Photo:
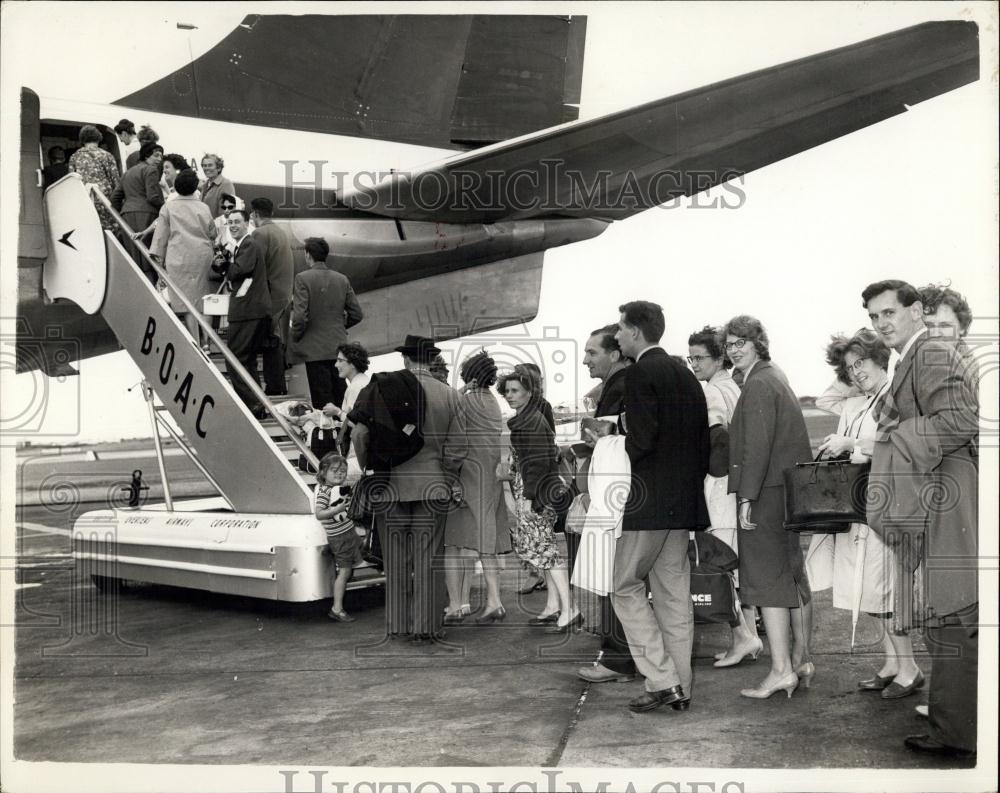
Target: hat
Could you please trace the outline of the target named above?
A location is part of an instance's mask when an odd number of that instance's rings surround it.
[[[153,141],[148,141],[140,147],[139,159],[144,162],[147,159],[157,150],[163,153],[163,147],[159,144]]]
[[[409,334],[407,333],[404,344],[395,348],[396,351],[418,362],[427,363],[436,355],[440,354],[441,350],[434,345],[434,341],[425,337]]]

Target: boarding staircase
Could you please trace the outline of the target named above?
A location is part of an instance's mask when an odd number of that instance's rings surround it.
[[[198,520],[185,518],[170,521],[169,536],[145,537],[130,527],[143,524],[120,509],[95,512],[91,522],[103,527],[113,523],[116,545],[127,545],[127,555],[115,552],[121,577],[293,600],[326,597],[323,570],[313,570],[304,597],[275,586],[245,585],[214,558],[206,563],[204,550],[224,553],[228,545],[244,556],[259,551],[277,558],[285,532],[296,552],[284,556],[292,574],[311,556],[320,569],[330,566],[328,558],[320,559],[326,541],[311,512],[313,477],[294,466],[301,456],[314,468],[318,460],[202,314],[175,285],[141,242],[134,243],[139,253],[196,320],[213,353],[209,354],[193,337],[112,232],[102,229],[88,189],[74,173],[50,187],[44,194],[52,245],[43,276],[47,297],[71,299],[89,313],[100,313],[142,373],[154,428],[153,437],[164,485],[166,513],[192,514],[206,508],[196,503],[193,510],[172,501],[161,451],[159,427],[171,435],[217,491],[230,512],[253,519],[230,521],[223,534],[213,528],[208,539],[196,536]],[[271,417],[258,421],[235,392],[227,378],[240,377]],[[355,574],[354,587],[385,581],[376,568],[364,568]],[[133,232],[101,193],[94,190],[95,199],[102,202],[126,235]],[[95,551],[92,541],[77,557],[108,560],[108,551]],[[192,557],[176,549],[194,550],[204,571],[189,569]],[[159,417],[168,412],[179,431]],[[281,572],[272,568],[272,583]],[[218,518],[204,525],[219,526]],[[154,549],[173,549],[165,555]],[[95,538],[85,530],[81,536]]]

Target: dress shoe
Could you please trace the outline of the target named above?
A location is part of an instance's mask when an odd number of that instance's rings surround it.
[[[540,626],[557,622],[560,616],[561,612],[557,611],[547,615],[532,618],[528,620],[528,625],[533,626]]]
[[[530,580],[523,586],[517,590],[519,594],[529,594],[535,590],[543,591],[547,590],[547,585],[544,579],[536,579],[534,580]]]
[[[590,666],[581,668],[576,671],[579,678],[591,683],[598,683],[617,682],[621,683],[632,682],[635,678],[635,674],[624,673],[620,673],[608,668],[601,664],[594,666]]]
[[[645,692],[640,696],[630,701],[628,707],[634,712],[646,712],[665,705],[672,705],[690,699],[684,695],[681,685],[677,685],[660,691]]]
[[[462,608],[455,611],[447,613],[443,618],[442,623],[444,625],[458,625],[463,623],[467,615]]]
[[[941,743],[927,735],[913,735],[904,739],[904,745],[909,749],[920,753],[952,757],[971,757],[975,756],[976,752],[946,745]]]
[[[721,659],[715,662],[713,666],[717,668],[724,668],[738,665],[749,655],[752,660],[756,660],[758,656],[763,649],[763,641],[756,637],[749,642],[733,648],[730,652]]]
[[[353,617],[344,610],[337,612],[331,608],[327,614],[328,618],[335,621],[347,623],[356,621],[354,617]]]
[[[800,684],[806,689],[810,688],[811,682],[815,675],[816,669],[815,665],[811,662],[807,662],[798,666],[796,670],[796,675],[798,676]]]
[[[569,622],[561,626],[557,625],[547,628],[545,632],[549,634],[561,634],[574,632],[580,630],[584,620],[583,614],[578,612],[576,616],[572,618]]]
[[[912,683],[906,686],[901,685],[894,680],[881,692],[881,697],[887,700],[903,698],[912,694],[917,690],[924,686],[925,680],[921,671],[917,674]]]
[[[476,618],[475,623],[481,625],[502,621],[506,616],[505,607],[501,606],[481,616]]]
[[[875,674],[873,677],[865,680],[859,681],[857,685],[860,690],[869,691],[883,691],[893,681],[894,675],[886,676]]]
[[[745,689],[741,690],[741,696],[758,699],[767,699],[777,691],[782,690],[786,691],[787,697],[791,698],[793,691],[798,687],[799,679],[796,673],[793,672],[780,679],[770,686],[760,686],[750,689]]]

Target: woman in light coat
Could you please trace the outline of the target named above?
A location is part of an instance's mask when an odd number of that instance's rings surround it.
[[[197,175],[191,170],[184,170],[178,174],[174,182],[177,198],[163,205],[156,225],[150,251],[164,265],[170,278],[187,299],[199,310],[202,296],[214,291],[209,278],[210,268],[213,261],[213,243],[215,229],[209,210],[195,195],[198,185]],[[190,333],[198,340],[198,323],[176,295],[169,295],[171,307],[177,314],[182,315]]]
[[[501,460],[501,439],[503,424],[500,406],[490,390],[497,380],[496,363],[483,351],[469,357],[461,364],[460,373],[466,387],[460,399],[458,413],[445,447],[445,465],[458,473],[459,485],[455,492],[458,503],[448,515],[445,531],[446,582],[450,598],[444,624],[460,624],[471,612],[471,606],[467,601],[468,583],[476,559],[481,560],[486,588],[486,601],[482,614],[475,622],[482,624],[502,620],[506,614],[501,598],[499,585],[500,555],[512,551],[508,513],[496,472]]]
[[[877,534],[861,523],[854,523],[846,533],[813,535],[806,557],[806,567],[813,592],[833,588],[833,607],[849,610],[860,600],[860,610],[881,621],[882,648],[885,654],[882,666],[874,676],[858,682],[858,688],[867,691],[879,691],[884,699],[898,699],[913,693],[924,684],[924,677],[915,661],[911,639],[905,631],[894,632],[892,628],[893,555]],[[853,462],[865,462],[871,459],[877,428],[875,405],[889,385],[887,371],[890,351],[873,330],[861,329],[852,338],[834,337],[827,358],[838,363],[838,377],[848,376],[860,394],[845,399],[837,432],[826,437],[819,448],[829,458],[848,454]],[[855,573],[860,564],[862,573],[859,585],[855,583]]]

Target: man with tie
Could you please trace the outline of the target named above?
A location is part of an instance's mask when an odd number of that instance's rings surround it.
[[[978,490],[978,391],[954,343],[927,335],[918,290],[904,281],[888,280],[870,284],[861,295],[875,331],[900,355],[890,387],[876,406],[878,428],[869,483],[868,521],[893,550],[896,575],[893,627],[903,630],[924,625],[926,642],[932,661],[929,701],[929,734],[909,736],[904,743],[912,751],[933,755],[968,756],[976,752],[977,728],[978,614],[977,574]],[[913,575],[922,576],[923,587],[914,584]],[[915,598],[923,589],[924,604]]]
[[[621,536],[616,543],[613,602],[639,672],[645,677],[645,693],[628,704],[637,713],[670,704],[675,710],[688,710],[691,696],[691,658],[693,642],[693,610],[690,592],[690,566],[687,554],[690,530],[703,529],[710,525],[703,487],[709,459],[709,432],[706,401],[701,385],[683,363],[668,355],[658,343],[666,326],[661,306],[647,301],[633,301],[620,306],[620,318],[616,338],[623,354],[636,362],[625,370],[624,415],[627,453],[631,464],[631,488],[625,508]],[[648,576],[654,607],[647,600],[645,580]]]
[[[249,215],[246,210],[238,209],[230,213],[227,224],[234,243],[234,252],[227,274],[232,290],[229,304],[227,345],[255,381],[259,384],[257,361],[270,332],[271,318],[271,303],[264,257],[248,229]],[[238,377],[231,377],[233,388],[257,418],[264,418],[264,409],[248,386]]]

